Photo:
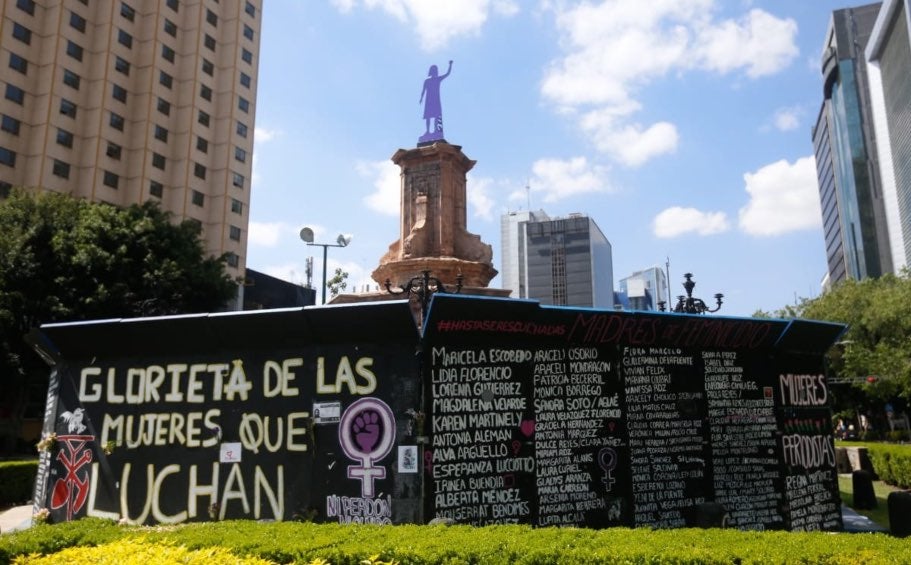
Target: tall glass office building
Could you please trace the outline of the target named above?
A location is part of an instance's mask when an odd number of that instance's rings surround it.
[[[884,202],[881,191],[865,60],[863,50],[867,43],[880,7],[879,3],[833,11],[822,56],[822,72],[824,79],[824,99],[812,134],[815,151],[828,265],[828,283],[832,284],[848,278],[858,280],[893,271]]]
[[[870,86],[876,137],[880,157],[880,171],[889,222],[889,236],[892,248],[893,263],[896,270],[908,265],[911,258],[911,0],[886,0],[882,5],[866,49],[870,79]]]

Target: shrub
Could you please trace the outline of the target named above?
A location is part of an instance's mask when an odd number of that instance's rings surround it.
[[[24,461],[10,461],[0,462],[0,506],[27,503],[32,497],[34,484],[37,473],[37,460],[26,460]]]
[[[911,446],[882,444],[866,444],[867,450],[875,471],[882,481],[900,488],[907,489],[911,488]]]

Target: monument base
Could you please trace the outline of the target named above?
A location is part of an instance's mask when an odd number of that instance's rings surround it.
[[[458,275],[462,275],[464,287],[485,287],[498,272],[489,263],[460,259],[453,257],[416,257],[386,262],[378,266],[371,275],[373,279],[382,286],[388,278],[394,288],[404,285],[413,278],[420,277],[423,271],[430,271],[430,276],[442,282],[447,289],[455,287]]]

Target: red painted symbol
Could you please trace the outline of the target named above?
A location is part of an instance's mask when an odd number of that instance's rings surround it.
[[[62,479],[57,479],[53,487],[51,501],[51,509],[58,509],[66,505],[67,521],[72,520],[74,515],[78,513],[85,504],[89,491],[90,473],[86,466],[93,458],[92,451],[87,447],[87,443],[95,440],[94,436],[86,435],[65,435],[56,437],[61,448],[57,455],[57,459],[61,462],[66,470],[66,476]]]

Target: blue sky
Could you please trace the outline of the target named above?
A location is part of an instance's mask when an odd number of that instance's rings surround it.
[[[338,266],[350,272],[349,285],[374,284],[369,275],[398,233],[399,172],[389,159],[398,148],[414,148],[425,127],[419,98],[428,67],[454,61],[452,74],[441,84],[445,137],[478,163],[468,177],[469,229],[494,247],[494,266],[500,270],[499,216],[508,211],[543,208],[551,217],[579,212],[592,216],[613,246],[614,284],[636,270],[670,262],[672,295],[682,293],[682,273],[693,272],[697,295],[708,300],[716,291],[726,294],[723,315],[751,315],[756,309],[775,310],[802,297],[816,297],[826,266],[811,134],[821,100],[820,56],[831,11],[853,4],[826,0],[619,0],[579,2],[552,0],[283,0],[266,2],[263,12],[247,266],[296,283],[305,282],[305,258],[314,255],[314,286],[321,285],[322,250],[302,243],[297,234],[304,225],[314,229],[317,242],[334,242],[339,233],[354,235],[350,247],[329,249],[329,274]]]

